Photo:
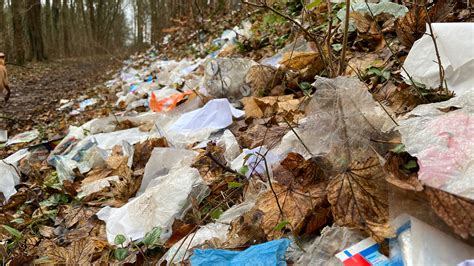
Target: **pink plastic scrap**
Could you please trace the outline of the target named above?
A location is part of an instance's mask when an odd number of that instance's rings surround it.
[[[441,115],[416,117],[403,121],[399,129],[402,135],[402,140],[405,145],[408,152],[417,158],[420,169],[418,173],[419,178],[424,184],[445,190],[445,191],[469,198],[474,200],[474,113],[467,111],[471,108],[466,108],[447,113]]]

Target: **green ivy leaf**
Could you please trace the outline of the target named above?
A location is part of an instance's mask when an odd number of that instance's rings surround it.
[[[243,184],[239,182],[231,181],[233,182],[230,182],[228,183],[228,187],[229,189],[234,188],[238,188],[243,186]],[[248,170],[248,166],[247,169],[245,172],[249,171]],[[241,173],[244,175],[245,175],[245,173]]]
[[[114,256],[117,260],[122,261],[128,256],[128,249],[124,248],[119,248],[114,250]]]
[[[274,227],[274,231],[281,231],[285,226],[289,224],[289,222],[287,221],[283,221],[281,222],[277,225]]]
[[[148,247],[152,247],[158,245],[159,243],[158,244],[161,234],[162,230],[160,227],[156,227],[146,234],[142,242]]]
[[[120,234],[119,234],[117,235],[116,236],[114,240],[114,243],[117,245],[122,245],[124,242],[125,244],[126,238],[124,235]]]
[[[16,229],[11,227],[7,225],[2,225],[2,226],[7,232],[13,236],[18,240],[19,239],[21,239],[22,235],[22,233]]]
[[[411,160],[402,166],[404,167],[404,168],[408,170],[414,169],[414,168],[418,167],[416,160]]]
[[[398,145],[394,148],[390,150],[393,152],[398,154],[401,153],[402,153],[406,151],[405,149],[405,145],[403,143]]]
[[[371,75],[382,76],[383,74],[381,70],[377,68],[372,67],[367,71],[367,75]]]
[[[210,217],[211,215],[211,218],[215,220],[220,219],[218,218],[222,215],[223,211],[221,208],[218,208],[212,211]]]
[[[320,5],[321,4],[321,0],[316,0],[306,5],[306,9],[309,10],[311,10],[316,7]]]
[[[249,167],[246,165],[242,166],[239,170],[239,173],[243,175],[246,175],[249,170]]]

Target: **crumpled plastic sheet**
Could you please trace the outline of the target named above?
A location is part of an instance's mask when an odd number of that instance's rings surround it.
[[[162,265],[165,260],[169,266],[172,263],[179,263],[188,258],[192,254],[192,250],[210,240],[216,240],[223,244],[227,239],[227,234],[230,227],[230,223],[254,207],[255,203],[255,200],[249,200],[234,206],[224,212],[216,222],[202,226],[198,231],[188,236],[187,240],[182,239],[172,246],[159,261],[158,265]]]
[[[342,263],[334,256],[339,252],[357,243],[366,238],[361,232],[344,227],[341,227],[334,225],[330,227],[327,226],[323,229],[320,236],[311,241],[303,242],[302,244],[304,251],[293,242],[287,253],[287,259],[293,261],[295,265],[300,265],[304,266],[309,265],[317,265],[338,266]]]
[[[238,118],[244,116],[245,112],[237,109],[232,106],[227,99],[216,99],[210,101],[203,107],[183,114],[173,118],[173,120],[168,122],[169,124],[164,126],[164,135],[177,147],[182,147],[196,142],[200,142],[209,138],[210,134],[219,130],[227,127],[233,123],[233,117]],[[162,123],[157,123],[158,127],[162,128]]]
[[[438,103],[431,106],[420,106],[414,109],[408,116],[419,115],[407,119],[400,122],[399,130],[407,151],[413,156],[417,157],[419,168],[418,177],[424,184],[447,191],[448,192],[469,198],[474,200],[474,114],[473,106],[468,107],[446,113],[441,111],[435,107],[442,106],[443,103]],[[449,106],[445,102],[443,106]],[[464,96],[456,98],[466,98]],[[473,95],[472,91],[469,95]]]
[[[17,192],[15,186],[20,182],[20,177],[16,168],[20,160],[29,154],[26,148],[18,151],[10,156],[0,161],[0,192],[2,192],[6,200],[7,200],[13,195]]]
[[[222,136],[218,139],[217,144],[219,146],[223,148],[224,148],[224,158],[229,165],[241,152],[240,146],[237,140],[230,130],[226,129],[228,130],[225,130]]]
[[[3,194],[6,200],[7,200],[13,195],[17,192],[15,188],[15,184],[16,185],[19,183],[20,179],[16,169],[12,166],[3,162],[4,161],[0,161],[0,190]]]
[[[411,216],[405,215],[401,215],[392,221],[392,226],[396,228],[397,234],[396,238],[391,239],[390,244],[390,250],[392,265],[416,266],[421,265],[456,265],[464,260],[471,259],[474,252],[474,248],[465,243]]]
[[[184,114],[179,117],[170,128],[170,130],[180,131],[185,130],[192,131],[207,128],[214,130],[224,129],[233,123],[233,117],[238,118],[244,116],[245,112],[237,109],[232,106],[227,99],[216,99],[208,102],[204,107]]]
[[[332,162],[336,170],[345,168],[354,160],[364,161],[367,157],[368,152],[372,152],[372,148],[381,153],[387,149],[387,145],[382,143],[375,143],[370,139],[383,140],[388,140],[391,135],[385,134],[392,130],[395,125],[389,116],[373,98],[363,83],[356,78],[344,77],[339,77],[332,79],[317,77],[316,82],[312,85],[316,87],[316,91],[305,109],[306,119],[301,121],[299,127],[293,128],[311,153],[311,155],[294,133],[290,131],[283,137],[281,143],[271,151],[283,160],[289,152],[295,152],[301,154],[307,159],[312,156],[325,156]]]
[[[112,182],[119,182],[121,177],[117,176],[111,176],[101,179],[97,180],[88,184],[84,185],[81,186],[80,191],[77,196],[80,198],[83,198],[94,193],[98,192],[107,187],[111,186]]]
[[[141,194],[150,187],[154,186],[153,180],[156,178],[167,174],[178,168],[187,167],[191,166],[195,157],[199,154],[198,152],[184,149],[168,148],[169,147],[164,148],[158,147],[153,150],[151,155],[145,167],[144,176],[142,180],[141,186],[137,194],[139,195]]]
[[[192,266],[223,265],[259,265],[261,266],[266,265],[273,266],[275,265],[282,266],[286,265],[285,256],[286,251],[290,243],[290,240],[284,238],[282,239],[276,240],[252,246],[243,251],[234,251],[214,249],[198,250],[200,249],[196,249],[190,259]]]
[[[408,8],[406,6],[391,2],[388,0],[383,0],[378,3],[368,3],[369,9],[364,1],[357,3],[357,1],[351,3],[351,12],[359,12],[370,13],[371,10],[374,16],[376,16],[385,13],[392,15],[397,18],[404,16],[408,12]],[[345,19],[345,8],[341,8],[337,13],[337,17],[344,23]],[[349,27],[349,31],[353,31],[356,29],[354,24],[350,23]],[[370,7],[370,12],[369,10]]]
[[[7,130],[4,130],[0,129],[0,142],[6,142],[8,139],[8,134]]]
[[[266,174],[267,169],[271,179],[273,176],[272,169],[272,165],[276,164],[279,160],[279,157],[275,156],[276,155],[265,147],[261,146],[250,150],[245,148],[242,153],[238,157],[233,160],[230,167],[236,171],[240,172],[243,167],[247,167],[247,172],[246,170],[245,175],[248,179],[252,174]]]
[[[102,220],[106,223],[107,240],[111,245],[115,245],[114,242],[115,237],[120,234],[126,236],[127,241],[125,245],[131,240],[135,241],[143,238],[147,232],[151,231],[155,227],[159,227],[163,230],[160,239],[160,243],[164,243],[172,234],[172,224],[176,218],[182,218],[191,205],[191,198],[193,198],[198,202],[208,195],[209,191],[196,168],[184,167],[158,178],[155,186],[151,187],[139,196],[133,199],[123,206],[119,208],[104,207],[97,214],[98,218]]]
[[[459,97],[472,90],[474,82],[474,51],[472,47],[474,36],[474,23],[432,23],[432,27],[436,40],[442,65],[445,73],[444,77],[447,83],[449,90],[454,91]],[[439,76],[439,69],[438,60],[432,39],[429,35],[425,35],[415,42],[408,55],[404,63],[404,68],[415,82],[423,83],[428,88],[438,88],[440,83]],[[402,73],[407,83],[412,83],[404,70]],[[430,34],[428,26],[425,33]]]
[[[22,143],[27,143],[32,141],[39,137],[39,131],[36,129],[33,130],[24,132],[21,133],[16,135],[8,140],[5,145],[8,146],[15,144]]]
[[[309,42],[306,41],[305,38],[302,37],[298,38],[298,39],[282,48],[278,53],[270,57],[264,58],[259,62],[263,65],[271,66],[277,68],[280,66],[280,62],[282,58],[285,53],[296,52],[314,52],[314,51],[310,46]]]
[[[206,88],[208,94],[215,98],[226,98],[231,102],[237,102],[244,97],[250,96],[252,92],[250,87],[245,82],[245,78],[249,70],[253,66],[258,64],[252,60],[241,58],[217,58],[215,59],[209,59],[205,65],[205,73],[202,85]]]

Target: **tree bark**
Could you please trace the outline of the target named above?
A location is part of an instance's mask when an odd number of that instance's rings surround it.
[[[15,60],[17,64],[22,65],[25,63],[25,57],[24,38],[22,20],[22,15],[23,5],[22,1],[16,0],[11,2],[12,21],[13,29],[14,52]]]
[[[27,18],[28,34],[30,42],[31,50],[31,55],[33,60],[42,61],[46,59],[44,51],[44,44],[42,31],[41,14],[41,0],[26,0],[27,6],[26,4],[27,10],[26,14]]]

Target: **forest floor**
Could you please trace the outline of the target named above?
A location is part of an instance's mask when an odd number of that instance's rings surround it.
[[[76,99],[91,93],[91,89],[102,84],[120,67],[121,63],[109,57],[104,56],[99,58],[86,57],[31,63],[23,67],[12,65],[7,65],[12,92],[9,102],[0,104],[0,128],[7,128],[10,136],[36,128],[44,128],[45,138],[56,138],[67,132],[68,126],[80,124],[96,114],[89,112],[83,112],[74,117],[67,113],[56,110],[62,105],[59,101]],[[61,121],[62,125],[58,125],[57,121]]]

